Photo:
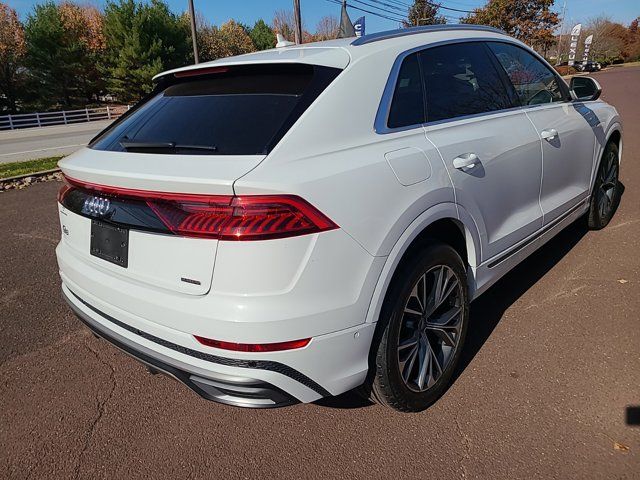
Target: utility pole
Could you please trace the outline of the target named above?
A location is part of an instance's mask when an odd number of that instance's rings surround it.
[[[558,45],[556,55],[556,66],[560,64],[561,62],[561,50],[563,37],[566,8],[566,0],[565,1],[563,7],[562,14],[562,18],[560,30],[560,37],[558,41]]]
[[[302,28],[300,8],[300,0],[294,0],[294,9],[295,31],[294,30],[295,38],[295,44],[302,44]]]
[[[196,27],[195,12],[193,0],[189,0],[189,12],[191,28],[191,32],[193,47],[194,59],[194,63],[197,64],[199,63],[199,57],[197,44]]]

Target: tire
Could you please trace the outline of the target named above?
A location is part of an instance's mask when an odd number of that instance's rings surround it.
[[[437,400],[448,387],[461,353],[468,325],[469,309],[466,269],[458,253],[450,246],[439,243],[431,243],[407,261],[403,261],[395,275],[383,305],[371,351],[369,378],[361,390],[369,394],[371,400],[402,412],[417,412],[425,409]],[[432,307],[438,301],[442,303],[434,311]],[[438,280],[443,287],[438,290]],[[423,303],[427,305],[427,309],[422,308]]]
[[[619,174],[619,152],[618,147],[614,142],[609,142],[605,148],[598,169],[591,197],[589,210],[587,214],[587,220],[588,228],[592,230],[598,230],[607,226],[614,214],[618,206],[620,199],[620,185],[618,180]]]

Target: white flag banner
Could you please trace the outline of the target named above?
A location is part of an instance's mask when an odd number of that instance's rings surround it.
[[[569,50],[568,63],[569,66],[573,66],[575,62],[576,55],[579,37],[581,32],[582,25],[580,23],[575,25],[572,29],[571,34],[571,38]]]
[[[588,57],[590,49],[593,39],[593,35],[590,35],[585,38],[584,45],[583,61],[582,64],[586,65],[588,61]]]

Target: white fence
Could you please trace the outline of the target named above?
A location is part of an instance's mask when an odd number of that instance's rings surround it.
[[[110,106],[95,108],[88,108],[77,110],[46,112],[40,112],[23,114],[7,115],[0,115],[0,130],[12,130],[17,129],[48,126],[87,122],[101,120],[113,119],[117,118],[130,109],[130,105],[121,105],[117,106]]]

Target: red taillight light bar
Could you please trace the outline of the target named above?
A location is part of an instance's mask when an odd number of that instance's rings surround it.
[[[229,71],[229,67],[218,66],[218,67],[199,68],[188,70],[178,72],[174,73],[174,77],[179,78],[189,77],[196,76],[212,74],[217,73],[225,73]]]
[[[311,338],[283,342],[259,344],[249,344],[228,342],[210,339],[198,336],[194,336],[198,342],[206,346],[227,350],[243,352],[252,352],[256,353],[261,352],[270,352],[297,349],[302,348],[309,344]]]
[[[294,195],[248,195],[244,196],[185,194],[139,190],[113,187],[89,183],[65,177],[69,185],[61,188],[58,198],[61,202],[71,189],[76,188],[119,199],[128,199],[144,202],[171,232],[181,236],[215,238],[221,240],[262,240],[289,237],[325,231],[338,228],[335,223],[302,198]]]

